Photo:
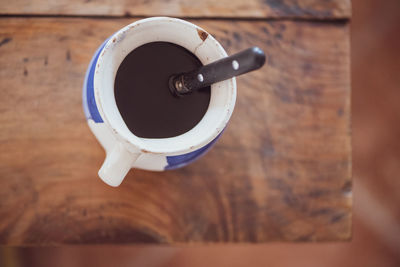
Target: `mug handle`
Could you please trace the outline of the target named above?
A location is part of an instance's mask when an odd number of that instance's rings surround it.
[[[133,164],[138,158],[140,155],[140,153],[133,153],[129,151],[118,141],[111,150],[110,152],[107,152],[106,158],[98,173],[99,177],[107,184],[111,186],[116,187],[120,185],[128,172],[132,168]]]

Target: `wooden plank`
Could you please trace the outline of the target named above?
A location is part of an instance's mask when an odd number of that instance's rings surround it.
[[[159,173],[136,170],[130,172],[120,188],[112,188],[104,184],[96,175],[104,157],[104,152],[91,133],[85,121],[81,103],[81,90],[85,70],[95,49],[106,37],[133,20],[123,19],[7,18],[0,21],[0,245],[14,245],[112,243],[256,242],[277,241],[327,241],[348,240],[351,235],[351,176],[349,46],[348,24],[343,23],[276,21],[237,21],[193,20],[218,38],[230,54],[255,44],[264,49],[269,56],[268,65],[258,71],[238,78],[238,94],[237,105],[230,123],[223,136],[209,153],[197,162],[182,169]]]
[[[351,14],[351,5],[350,0],[327,0],[323,1],[317,0],[249,0],[245,1],[237,0],[205,0],[201,1],[185,0],[172,0],[168,1],[158,0],[140,0],[124,1],[102,0],[66,0],[54,1],[32,0],[31,1],[19,0],[8,2],[1,0],[1,5],[0,14],[26,14],[57,15],[86,15],[143,16],[158,16],[189,17],[230,17],[269,18],[279,18],[283,17],[290,18],[349,18]]]

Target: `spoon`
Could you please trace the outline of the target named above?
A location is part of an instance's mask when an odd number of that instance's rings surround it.
[[[172,94],[176,96],[183,96],[194,91],[211,85],[212,84],[225,80],[259,69],[264,65],[266,57],[263,51],[257,47],[252,47],[230,56],[221,59],[192,71],[171,76],[169,80],[169,88]]]

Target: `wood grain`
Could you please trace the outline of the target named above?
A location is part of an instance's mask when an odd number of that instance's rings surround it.
[[[20,14],[61,15],[103,15],[126,16],[156,16],[193,17],[227,17],[274,18],[349,18],[351,14],[351,5],[350,0],[262,0],[203,0],[199,1],[187,0],[138,0],[124,1],[102,0],[65,0],[53,1],[33,0],[29,1],[23,0],[16,0],[12,1],[0,0],[0,14]]]
[[[268,21],[236,21],[192,20],[215,36],[231,54],[252,45],[261,46],[269,56],[268,63],[263,69],[238,78],[238,100],[232,119],[223,136],[209,153],[197,162],[182,169],[160,173],[132,170],[119,188],[110,188],[96,176],[105,154],[86,125],[82,109],[81,90],[85,71],[93,52],[102,41],[116,30],[129,23],[132,19],[28,18],[0,19],[0,245],[28,245],[112,243],[264,242],[269,241],[329,241],[348,240],[351,235],[351,176],[349,41],[348,24],[344,22]]]

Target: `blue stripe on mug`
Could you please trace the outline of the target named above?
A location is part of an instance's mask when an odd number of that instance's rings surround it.
[[[209,143],[199,149],[195,150],[195,151],[180,155],[174,156],[168,156],[166,157],[168,165],[163,169],[168,170],[179,168],[184,166],[196,160],[207,152],[223,133],[223,130],[218,136]]]
[[[85,110],[86,119],[91,119],[96,123],[100,123],[104,122],[98,110],[94,94],[94,75],[97,62],[98,59],[100,54],[108,40],[108,38],[98,49],[95,54],[90,64],[86,80],[86,86],[84,86],[83,98],[84,112]]]

